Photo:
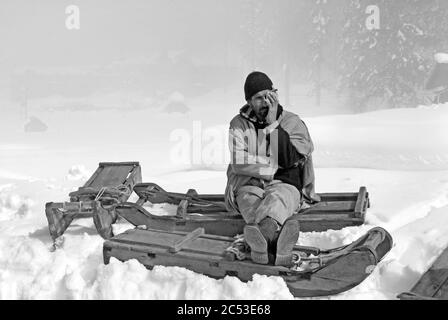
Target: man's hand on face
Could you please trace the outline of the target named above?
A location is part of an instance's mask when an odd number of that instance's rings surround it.
[[[273,123],[277,120],[278,104],[279,104],[278,100],[278,96],[276,92],[267,92],[267,100],[266,100],[269,107],[269,111],[267,116],[266,117],[266,123],[269,125]]]

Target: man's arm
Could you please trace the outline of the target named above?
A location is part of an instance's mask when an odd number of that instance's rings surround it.
[[[293,116],[283,123],[282,122],[282,126],[289,136],[290,142],[301,156],[306,159],[311,155],[314,150],[314,146],[309,133],[308,129],[303,121],[297,116]]]
[[[294,167],[302,160],[304,159],[304,156],[299,153],[293,144],[288,133],[280,126],[277,127],[278,133],[278,163],[282,168],[287,169]]]

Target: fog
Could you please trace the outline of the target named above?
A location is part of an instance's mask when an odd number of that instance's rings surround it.
[[[415,107],[423,102],[421,91],[435,64],[433,57],[434,53],[446,51],[447,3],[437,0],[426,1],[344,0],[340,1],[286,0],[277,1],[233,0],[174,0],[86,1],[45,0],[39,1],[3,0],[0,4],[0,107],[4,115],[13,114],[25,121],[39,110],[54,112],[92,110],[107,106],[111,108],[151,108],[162,111],[174,99],[186,106],[171,106],[168,111],[187,113],[198,106],[197,98],[219,105],[228,103],[234,114],[244,102],[242,88],[246,75],[253,70],[265,71],[273,80],[284,106],[305,116],[362,112],[386,108]],[[134,100],[127,105],[121,102],[111,105],[110,99],[121,100]]]

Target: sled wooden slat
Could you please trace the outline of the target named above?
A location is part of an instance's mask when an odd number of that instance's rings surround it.
[[[204,229],[202,228],[197,228],[197,229],[193,231],[188,234],[183,238],[177,241],[174,245],[170,247],[169,251],[173,253],[179,252],[182,248],[183,247],[195,240],[204,233]]]
[[[336,220],[340,222],[348,222],[353,221],[353,219],[349,217],[350,212],[345,212],[340,213],[324,214],[319,215],[315,214],[314,215],[310,214],[302,214],[299,220],[300,221],[304,222],[305,221],[322,221]]]
[[[331,210],[333,212],[341,212],[353,211],[355,208],[356,202],[354,201],[324,201],[318,203],[310,208],[310,210],[307,210],[307,214],[310,214],[320,212],[327,212]]]
[[[365,214],[368,203],[367,191],[365,187],[361,187],[359,191],[356,203],[354,210],[354,216],[357,217],[361,217]]]
[[[448,300],[448,247],[442,253],[436,260],[432,266],[426,271],[420,279],[411,290],[411,293],[405,293],[400,295],[399,298],[404,300],[417,299],[433,299]]]
[[[135,229],[132,233],[132,237],[129,237],[127,232],[114,237],[115,242],[130,245],[138,244],[143,245],[149,243],[160,248],[164,252],[168,251],[174,253],[179,252],[181,248],[182,251],[194,253],[202,253],[221,252],[232,244],[234,238],[214,236],[204,234],[203,228],[199,228],[190,233],[180,232],[171,232],[159,230],[141,230]],[[173,252],[172,248],[177,248]]]
[[[100,166],[99,169],[102,168],[102,169],[96,177],[88,186],[93,188],[110,187],[117,186],[124,183],[133,169],[135,165],[124,165],[122,166]]]
[[[319,197],[320,196],[322,201],[356,201],[357,197],[358,197],[358,193],[341,193],[337,192],[339,193],[319,193]]]
[[[83,187],[89,187],[93,184],[95,180],[103,169],[103,166],[100,164],[93,174],[89,179],[84,185]]]
[[[125,185],[130,188],[132,188],[141,181],[141,169],[138,162],[106,163],[100,163],[99,166],[94,173],[85,184],[76,191],[70,193],[70,197],[75,197],[83,194],[84,190],[91,188],[100,191],[101,188],[106,187],[116,187],[121,185]]]
[[[305,210],[307,215],[314,214],[320,214],[323,212],[331,213],[344,212],[348,212],[353,215],[356,210],[356,203],[358,203],[354,200],[352,201],[323,201],[318,203],[314,205],[310,208]],[[219,206],[205,207],[201,206],[191,205],[185,208],[185,200],[182,200],[179,205],[178,213],[179,217],[181,215],[179,210],[181,209],[184,214],[185,210],[189,213],[208,214],[222,213],[225,209],[225,205]]]

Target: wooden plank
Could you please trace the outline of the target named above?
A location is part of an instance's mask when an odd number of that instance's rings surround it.
[[[143,253],[146,257],[150,257],[153,259],[158,257],[180,259],[178,258],[190,259],[188,260],[194,259],[195,261],[220,262],[223,258],[223,251],[209,252],[188,252],[183,250],[177,253],[173,254],[167,251],[166,248],[162,248],[157,246],[153,246],[137,244],[124,244],[119,242],[113,241],[108,241],[103,245],[110,250],[114,250],[122,252],[124,257],[128,260],[133,258],[129,258],[129,253],[136,252]]]
[[[197,229],[193,231],[178,241],[172,246],[168,250],[172,253],[176,253],[180,251],[184,246],[192,242],[199,237],[204,234],[204,229],[202,228],[197,228]]]
[[[95,187],[99,188],[106,187],[114,187],[123,184],[131,171],[135,167],[131,166],[109,166],[111,167],[106,167],[102,170],[97,178],[92,182],[91,187]]]
[[[134,247],[138,246],[146,248],[146,250],[158,248],[164,252],[179,253],[181,248],[184,253],[189,253],[211,255],[217,254],[222,255],[225,249],[233,243],[233,238],[218,237],[204,234],[204,230],[195,229],[192,233],[170,232],[155,232],[135,229],[128,232],[125,238],[121,235],[116,236],[111,240],[118,245],[122,247]]]
[[[100,162],[99,164],[100,168],[102,165],[103,167],[108,166],[138,166],[140,165],[139,162],[134,162],[130,161],[132,162]]]
[[[330,214],[310,215],[304,215],[300,216],[298,220],[303,222],[318,221],[342,221],[340,222],[346,221],[350,221],[363,220],[359,218],[352,218],[346,213],[340,213],[338,214]]]
[[[336,220],[345,221],[355,221],[362,220],[362,218],[354,218],[350,217],[351,212],[339,212],[337,213],[329,213],[311,214],[313,215],[305,214],[301,215],[298,218],[299,221],[338,221]],[[189,215],[186,221],[199,222],[209,222],[224,223],[229,222],[235,220],[242,220],[242,216],[225,216],[221,214],[208,214],[203,216],[199,215]],[[163,219],[163,218],[172,220],[177,218],[174,216],[158,216],[153,219]]]
[[[168,248],[176,243],[180,239],[182,239],[184,235],[180,234],[161,232],[145,231],[147,232],[138,232],[144,230],[134,230],[136,231],[131,233],[127,233],[120,234],[114,237],[117,241],[129,243],[142,243],[140,244],[150,243],[153,245],[157,245],[166,248]]]
[[[323,201],[356,201],[357,197],[358,197],[358,193],[321,193],[317,194],[320,195]],[[224,195],[222,194],[199,194],[197,197],[201,199],[216,202],[224,202]],[[186,197],[186,194],[171,192],[168,193],[170,194],[179,197]],[[140,189],[144,184],[139,184]]]
[[[93,182],[102,170],[102,168],[100,165],[95,171],[94,173],[84,185],[83,187],[88,188],[86,187],[90,187]]]
[[[351,212],[352,216],[355,208],[356,202],[355,200],[351,201],[331,201],[321,202],[305,210],[307,215],[312,214],[319,214],[323,212],[333,213],[334,212]],[[187,213],[209,214],[218,213],[224,214],[226,209],[224,203],[222,203],[222,206],[216,205],[208,207],[201,206],[193,204],[190,204],[187,209]],[[182,199],[181,204],[183,200]]]
[[[177,217],[180,218],[185,219],[187,215],[188,206],[189,204],[187,199],[185,199],[181,201],[178,206],[176,212]]]
[[[135,229],[131,229],[124,232],[115,236],[114,239],[121,240],[126,240],[139,242],[144,243],[148,243],[147,235],[151,234],[150,239],[159,237],[160,236],[164,237],[165,236],[175,235],[178,237],[175,239],[180,239],[189,234],[189,232],[183,231],[172,231],[151,229],[142,230],[137,228]],[[234,237],[218,236],[220,235],[203,234],[200,239],[204,239],[224,241],[230,243],[234,241]]]
[[[430,268],[420,279],[410,292],[412,292],[420,296],[427,297],[436,297],[440,299],[448,299],[447,281],[448,279],[448,248],[446,248]]]
[[[355,208],[356,202],[354,201],[322,201],[324,202],[320,202],[306,210],[306,215],[311,214],[325,212],[329,211],[330,212],[349,212],[354,210]]]
[[[356,201],[358,194],[359,193],[339,193],[335,192],[337,193],[318,193],[318,194],[322,199],[322,201]],[[224,202],[224,195],[222,194],[199,194],[198,196],[200,199],[212,201],[217,202]],[[180,193],[172,193],[174,194],[178,196],[184,195]]]
[[[102,162],[95,172],[85,184],[84,186],[75,191],[70,193],[71,201],[78,201],[82,197],[87,197],[90,195],[83,193],[86,188],[92,188],[100,191],[102,187],[114,187],[123,184],[128,185],[131,189],[136,182],[141,181],[141,171],[140,167],[121,165],[117,163],[113,163],[105,165]],[[126,201],[128,197],[126,196],[121,196],[119,201]]]
[[[445,280],[439,287],[439,288],[433,296],[433,298],[443,300],[448,300],[448,275],[446,278],[445,276]]]
[[[361,187],[359,191],[356,203],[354,210],[354,217],[363,217],[366,211],[367,203],[368,199],[367,198],[367,191],[366,187]]]
[[[322,201],[356,201],[357,197],[358,197],[358,193],[319,193],[318,195],[320,196]]]
[[[223,213],[227,210],[223,202],[222,205],[202,206],[191,204],[187,207],[187,212],[190,213],[208,214],[209,213]],[[181,204],[183,200],[182,199]]]

